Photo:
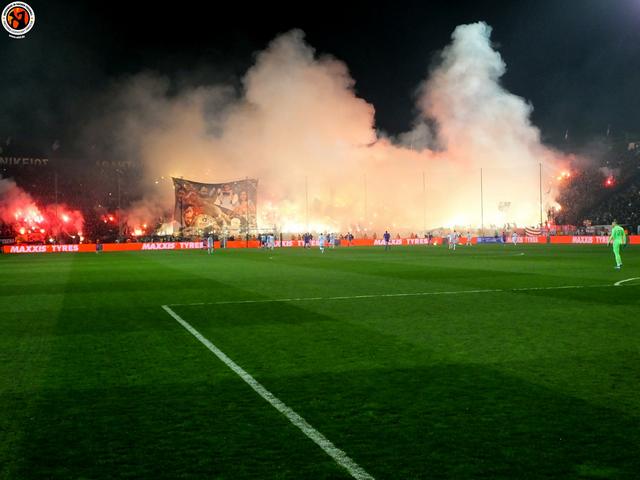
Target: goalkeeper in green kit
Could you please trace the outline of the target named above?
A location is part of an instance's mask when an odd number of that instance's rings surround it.
[[[626,244],[626,235],[624,229],[614,220],[612,223],[612,228],[608,243],[609,244],[613,243],[613,250],[616,262],[616,266],[615,269],[619,270],[622,266],[620,251],[621,247]]]

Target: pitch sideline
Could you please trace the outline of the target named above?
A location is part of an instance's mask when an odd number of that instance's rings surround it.
[[[357,464],[343,451],[338,448],[329,440],[312,426],[302,417],[276,397],[261,384],[220,350],[197,330],[182,318],[167,305],[162,305],[163,309],[235,373],[259,395],[287,418],[292,424],[298,428],[310,439],[315,443],[339,465],[346,469],[356,480],[373,480],[375,479]]]

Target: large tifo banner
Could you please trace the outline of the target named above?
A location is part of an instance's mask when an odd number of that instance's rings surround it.
[[[213,184],[196,182],[179,178],[173,178],[175,193],[174,217],[184,229],[186,235],[203,233],[207,231],[220,232],[226,232],[230,235],[236,235],[256,228],[256,212],[258,179],[246,179],[223,183]]]

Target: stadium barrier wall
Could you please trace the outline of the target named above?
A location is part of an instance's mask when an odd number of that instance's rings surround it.
[[[21,245],[3,246],[3,253],[8,254],[44,253],[68,253],[91,252],[96,252],[95,244],[81,244],[59,245]]]
[[[609,236],[550,236],[551,242],[549,243],[556,244],[607,244],[609,240]],[[629,240],[631,244],[632,238],[630,235]]]
[[[160,242],[138,243],[114,243],[100,244],[103,252],[126,251],[190,250],[205,249],[205,244],[201,241],[193,242]],[[20,245],[3,246],[3,254],[58,253],[71,253],[96,252],[96,244],[46,245]],[[518,243],[537,244],[591,244],[606,245],[608,241],[608,236],[552,236],[549,243],[546,236],[529,237],[518,237]],[[384,246],[385,242],[381,239],[355,239],[350,243],[344,239],[340,241],[340,247],[359,246]],[[237,240],[235,241],[227,241],[227,248],[260,248],[260,242],[255,240],[247,241]],[[405,239],[392,239],[390,243],[397,246],[405,245],[425,245],[429,244],[428,238]],[[303,247],[305,243],[301,240],[275,241],[276,247],[293,248]],[[640,244],[640,234],[627,237],[630,244]],[[430,242],[441,246],[444,242],[441,237],[433,237]],[[461,237],[459,244],[466,245],[466,237]],[[313,240],[310,246],[317,247],[319,241]],[[478,238],[474,237],[471,244],[478,244]],[[215,248],[220,249],[220,242],[215,241]],[[330,243],[326,242],[325,246],[329,249]],[[510,243],[512,239],[508,239],[506,243]],[[482,239],[480,243],[487,243]]]

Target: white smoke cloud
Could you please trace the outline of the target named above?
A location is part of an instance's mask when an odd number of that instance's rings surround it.
[[[498,52],[493,49],[490,41],[491,29],[486,23],[479,23],[458,26],[452,34],[452,43],[442,51],[440,63],[420,88],[419,105],[425,118],[433,119],[437,126],[438,142],[444,150],[443,162],[446,167],[440,174],[444,178],[449,177],[449,196],[455,217],[469,218],[469,204],[478,205],[480,201],[479,183],[480,169],[483,169],[485,223],[500,225],[506,221],[515,221],[522,225],[539,222],[540,168],[542,164],[544,191],[548,191],[551,179],[561,163],[569,161],[560,154],[541,144],[539,129],[532,125],[530,119],[533,107],[523,99],[505,90],[499,81],[506,71],[506,65]],[[548,198],[543,201],[550,205],[554,199]],[[441,170],[442,162],[434,170]]]
[[[483,23],[458,26],[452,36],[452,43],[443,50],[440,63],[420,86],[418,103],[421,113],[413,130],[399,136],[396,143],[375,133],[374,107],[356,95],[346,64],[331,57],[318,57],[298,29],[280,36],[257,55],[255,65],[245,74],[240,95],[226,84],[184,90],[170,95],[169,81],[150,74],[140,74],[118,85],[104,120],[93,125],[93,136],[104,136],[105,129],[115,134],[107,137],[126,153],[142,160],[150,193],[135,209],[135,218],[145,217],[144,206],[150,205],[149,215],[158,216],[156,205],[172,210],[174,193],[166,181],[156,188],[154,180],[175,175],[203,182],[222,182],[246,177],[259,178],[259,219],[262,226],[276,226],[288,232],[307,228],[305,183],[308,187],[309,222],[312,229],[342,231],[359,227],[382,231],[386,229],[407,232],[447,225],[480,225],[480,168],[483,168],[485,224],[517,221],[520,225],[537,223],[539,216],[539,164],[552,176],[563,157],[541,144],[539,130],[530,123],[531,104],[505,90],[500,83],[506,64],[490,44],[490,27]],[[436,124],[435,134],[429,125]]]

